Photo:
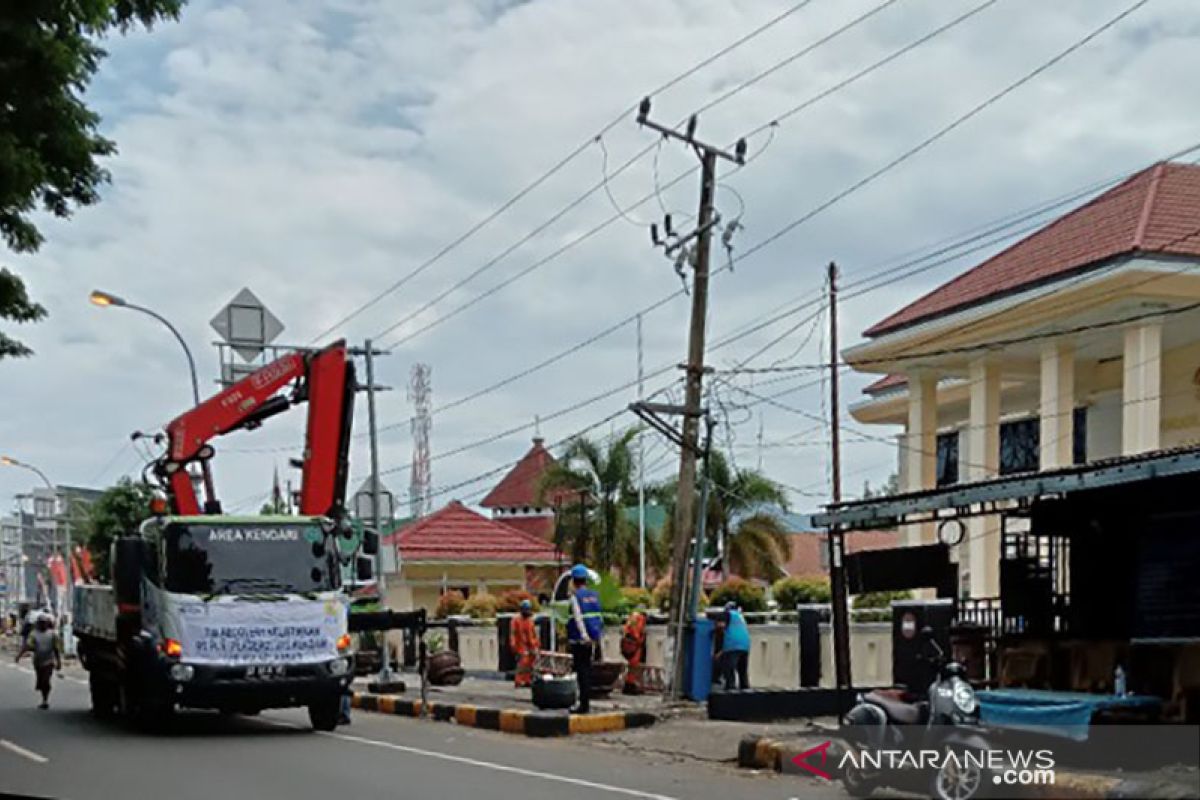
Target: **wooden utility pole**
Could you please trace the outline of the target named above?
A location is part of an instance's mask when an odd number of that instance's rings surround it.
[[[722,158],[737,164],[744,164],[746,147],[744,139],[738,142],[733,154],[695,139],[696,116],[688,120],[685,132],[651,121],[648,117],[651,105],[649,97],[640,104],[637,120],[640,125],[656,131],[664,138],[682,141],[696,152],[701,162],[700,200],[696,228],[688,234],[678,235],[671,229],[669,216],[664,221],[667,240],[659,240],[657,226],[651,226],[654,244],[663,246],[667,255],[685,256],[690,243],[695,243],[691,261],[693,267],[692,300],[685,381],[685,392],[672,559],[671,609],[681,610],[687,597],[688,563],[688,546],[696,520],[696,457],[699,450],[698,434],[702,400],[711,236],[720,219],[714,208],[717,158]],[[673,614],[679,621],[670,632],[674,643],[673,695],[679,696],[683,679],[682,636],[683,619]],[[698,550],[692,556],[698,560],[704,555]]]
[[[847,596],[844,566],[844,532],[836,525],[829,530],[828,540],[832,603],[835,675],[839,698],[839,716],[845,709],[843,692],[851,688]],[[831,261],[828,271],[830,314],[830,412],[832,505],[836,506],[841,503],[840,425],[839,363],[837,329],[837,265]]]

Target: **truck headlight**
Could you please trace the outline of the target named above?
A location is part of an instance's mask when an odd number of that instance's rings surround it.
[[[173,664],[170,668],[169,674],[172,680],[182,683],[187,682],[193,679],[195,674],[194,667],[184,664]]]
[[[331,675],[339,677],[347,674],[350,668],[350,658],[338,658],[329,662],[328,667]]]
[[[974,689],[965,681],[961,679],[955,679],[953,686],[953,701],[955,706],[961,713],[970,715],[975,713],[978,707],[978,703]]]

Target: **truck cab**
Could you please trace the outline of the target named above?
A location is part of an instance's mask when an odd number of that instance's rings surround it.
[[[256,713],[265,708],[307,707],[314,728],[330,731],[338,722],[341,700],[354,674],[354,661],[348,626],[349,598],[342,585],[347,562],[365,568],[356,548],[348,556],[344,541],[350,538],[349,527],[320,516],[158,516],[143,523],[138,535],[116,540],[112,555],[113,586],[80,586],[75,591],[81,662],[89,670],[94,712],[104,717],[115,712],[151,719],[181,708],[217,709],[229,713]]]

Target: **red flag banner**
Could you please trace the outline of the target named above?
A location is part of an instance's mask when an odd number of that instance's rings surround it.
[[[57,587],[62,587],[67,585],[68,579],[66,564],[62,556],[58,554],[54,554],[48,558],[47,563],[53,584]]]

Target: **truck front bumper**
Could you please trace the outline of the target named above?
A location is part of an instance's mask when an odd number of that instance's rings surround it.
[[[175,704],[184,707],[249,712],[265,709],[305,706],[346,692],[353,677],[353,664],[351,659],[342,674],[334,674],[327,663],[287,665],[281,676],[260,668],[239,666],[183,665],[192,667],[190,680],[180,680],[167,674]]]

